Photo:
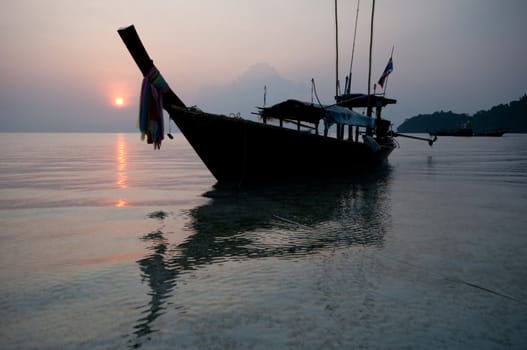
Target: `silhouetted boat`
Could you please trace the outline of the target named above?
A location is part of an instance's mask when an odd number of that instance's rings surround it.
[[[505,130],[480,131],[475,131],[471,128],[461,128],[459,129],[444,130],[439,130],[432,132],[428,132],[432,136],[452,136],[471,137],[475,136],[492,137],[499,137],[503,136],[506,132]]]
[[[390,129],[391,123],[381,118],[381,109],[388,104],[397,103],[393,99],[367,94],[350,94],[337,97],[337,105],[326,106],[294,100],[288,100],[270,107],[260,108],[260,115],[263,122],[259,122],[203,112],[195,107],[187,107],[168,86],[148,55],[133,25],[118,30],[119,34],[142,72],[146,82],[162,97],[162,104],[164,108],[218,182],[238,183],[245,182],[271,182],[289,180],[299,178],[324,178],[359,173],[373,168],[384,162],[396,146],[392,136],[406,136],[394,133]],[[367,107],[369,116],[364,116],[351,110],[355,107]],[[335,137],[328,135],[328,128],[333,124],[337,124],[337,133]],[[285,128],[283,122],[296,123],[296,128]],[[324,133],[319,133],[319,124],[322,120],[324,124]],[[273,119],[279,121],[279,125],[272,125],[267,122]],[[376,118],[370,117],[375,107]],[[343,132],[346,124],[348,128],[348,133]],[[425,139],[431,144],[433,140]]]
[[[478,136],[499,137],[503,136],[506,132],[506,130],[501,129],[481,131],[482,130],[475,130],[472,125],[472,121],[470,119],[460,125],[459,127],[450,129],[438,129],[434,131],[429,131],[430,136],[452,136],[469,137]]]
[[[478,132],[474,132],[473,136],[483,136],[496,137],[500,137],[504,135],[507,131],[505,130],[493,130],[495,131]]]

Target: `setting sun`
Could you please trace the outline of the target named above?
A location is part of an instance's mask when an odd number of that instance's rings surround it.
[[[119,107],[123,106],[124,104],[124,99],[121,97],[116,97],[114,101],[115,105]]]

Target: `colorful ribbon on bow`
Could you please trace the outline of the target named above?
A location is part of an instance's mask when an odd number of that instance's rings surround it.
[[[147,144],[154,144],[154,149],[160,149],[161,143],[164,138],[163,108],[162,98],[164,93],[169,89],[168,85],[160,73],[154,65],[149,72],[144,78],[141,86],[140,107],[138,125],[141,132],[141,139],[144,140],[146,136]]]

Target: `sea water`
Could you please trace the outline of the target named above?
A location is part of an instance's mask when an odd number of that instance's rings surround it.
[[[497,138],[467,138],[441,137],[433,147],[418,141],[402,139],[386,165],[366,176],[315,183],[298,182],[272,186],[220,188],[180,133],[156,151],[133,134],[4,133],[0,139],[0,345],[1,349],[178,349],[438,349],[524,349],[527,341],[527,136],[507,134]]]

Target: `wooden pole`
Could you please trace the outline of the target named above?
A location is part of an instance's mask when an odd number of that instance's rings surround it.
[[[373,0],[372,8],[371,23],[370,37],[369,56],[369,62],[368,83],[368,99],[367,116],[370,117],[372,116],[371,95],[371,77],[372,55],[372,50],[373,36],[374,22],[375,0]]]
[[[338,0],[335,0],[335,28],[336,50],[336,54],[335,75],[335,98],[336,102],[339,95],[339,82],[338,67],[339,63],[338,60],[339,56],[338,47],[338,11],[337,6]],[[341,130],[342,126],[341,125],[337,123],[336,128],[336,133],[337,139],[341,140]]]
[[[335,99],[338,97],[339,93],[339,85],[338,66],[339,62],[338,61],[339,56],[338,47],[338,15],[337,4],[338,0],[335,0],[335,28],[336,48],[336,55],[335,76],[335,80],[336,78],[335,86],[336,90],[335,91]]]

